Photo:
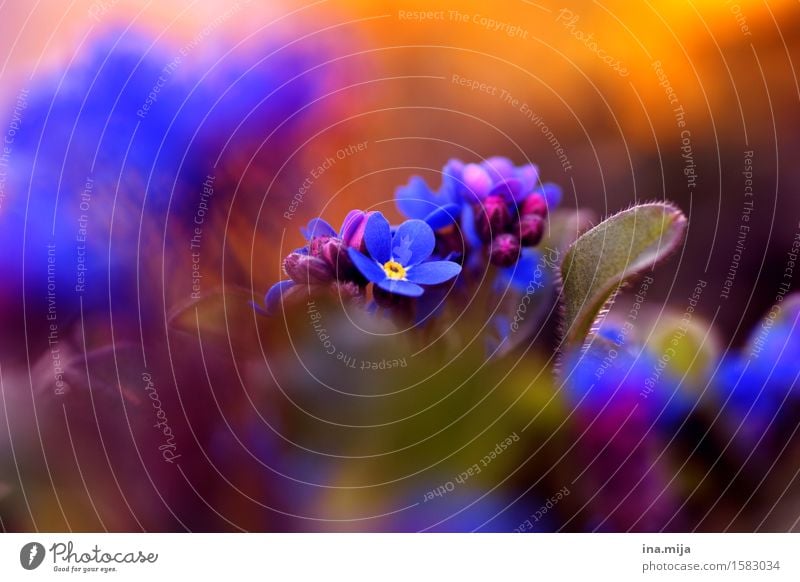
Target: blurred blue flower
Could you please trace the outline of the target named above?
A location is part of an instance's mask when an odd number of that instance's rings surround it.
[[[566,353],[563,361],[566,393],[578,412],[586,418],[597,421],[596,428],[614,433],[628,419],[641,429],[647,431],[652,424],[669,431],[684,419],[691,408],[692,401],[681,387],[679,379],[674,378],[660,361],[660,355],[632,340],[630,327],[605,320],[585,350],[574,349]]]
[[[424,503],[413,503],[425,495],[416,492],[401,497],[399,503],[410,507],[383,520],[379,527],[380,531],[405,532],[434,532],[441,533],[456,532],[511,533],[520,528],[532,513],[531,507],[518,501],[514,503],[513,498],[496,491],[489,495],[484,495],[482,491],[466,487]],[[556,529],[551,519],[544,519],[540,522],[532,524],[524,531],[535,532],[552,531]]]
[[[433,260],[425,262],[432,254],[435,246],[435,235],[430,226],[424,221],[415,219],[409,220],[400,225],[394,233],[385,217],[379,212],[368,218],[364,238],[370,258],[353,248],[348,249],[351,260],[366,278],[382,289],[391,293],[411,297],[417,297],[423,294],[425,290],[419,285],[436,285],[445,282],[460,274],[461,266],[451,261],[443,260]]]
[[[793,400],[798,401],[797,388],[800,369],[800,294],[792,296],[773,307],[771,311],[751,333],[748,343],[743,350],[727,354],[720,363],[713,385],[720,401],[730,413],[739,436],[748,442],[761,439],[785,406]]]
[[[138,278],[155,277],[162,261],[174,263],[179,245],[164,244],[165,236],[193,231],[199,191],[210,174],[225,175],[223,154],[236,139],[238,153],[249,139],[261,148],[266,134],[281,127],[281,149],[291,140],[292,114],[314,100],[324,87],[320,73],[297,74],[312,70],[310,54],[293,50],[237,49],[220,60],[219,55],[200,51],[189,55],[134,30],[114,28],[93,39],[66,69],[40,76],[28,87],[10,157],[5,198],[0,216],[0,266],[10,281],[25,285],[25,298],[44,298],[48,284],[57,288],[59,321],[77,316],[81,299],[87,311],[106,312],[112,301],[133,316],[139,312],[136,294]],[[21,301],[22,289],[7,283],[0,292],[0,304]],[[218,199],[231,192],[217,182],[214,196]],[[160,301],[161,293],[152,293],[153,301]]]

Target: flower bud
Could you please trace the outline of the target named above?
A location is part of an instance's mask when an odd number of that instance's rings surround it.
[[[521,244],[524,246],[537,246],[541,241],[544,233],[545,225],[545,221],[540,215],[534,214],[527,214],[522,216],[519,222],[519,231]]]
[[[375,212],[366,212],[359,210],[352,210],[345,218],[343,223],[341,236],[342,240],[346,246],[354,248],[362,253],[366,251],[366,246],[364,240],[364,234],[368,218]]]
[[[548,213],[547,203],[544,197],[538,193],[532,193],[523,201],[520,207],[520,214],[521,216],[532,214],[542,217],[546,217]]]
[[[299,284],[324,284],[332,282],[335,278],[333,270],[326,261],[321,258],[297,252],[293,252],[286,257],[283,264],[284,269],[287,275],[294,281]]]
[[[331,290],[335,295],[337,297],[342,300],[362,300],[364,297],[364,289],[355,283],[347,281],[349,282],[339,282],[331,284]]]
[[[347,247],[343,241],[336,238],[330,237],[321,242],[318,247],[318,256],[323,259],[335,275],[336,280],[341,282],[348,281],[352,281],[362,284],[366,284],[366,280],[355,266],[352,261],[347,251]]]
[[[520,256],[521,250],[519,239],[515,235],[505,233],[497,236],[492,240],[490,251],[490,261],[493,265],[501,267],[506,267],[514,265],[518,260]]]
[[[477,224],[477,229],[479,235],[483,241],[488,242],[492,237],[502,233],[508,228],[511,218],[507,202],[502,196],[496,195],[486,197],[478,211]]]

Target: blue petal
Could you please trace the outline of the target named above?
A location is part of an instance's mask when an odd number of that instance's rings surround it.
[[[524,192],[522,182],[514,178],[509,178],[498,183],[490,190],[489,195],[497,195],[501,196],[510,203],[514,203],[520,201],[528,193]]]
[[[535,275],[537,267],[541,259],[540,253],[534,249],[527,248],[522,251],[521,257],[515,265],[505,268],[500,271],[501,276],[512,286],[519,291],[524,292],[533,281],[537,289],[539,285],[544,285],[548,282],[546,270],[542,267],[540,281],[535,281]]]
[[[464,236],[470,247],[477,249],[482,246],[480,238],[478,235],[475,220],[475,216],[474,211],[471,205],[465,204],[462,208],[461,224]]]
[[[502,339],[506,338],[509,334],[511,330],[511,319],[503,314],[498,314],[492,319],[492,323],[496,331],[500,337]]]
[[[547,202],[548,210],[551,211],[558,207],[562,200],[562,191],[560,187],[553,183],[548,183],[543,185],[541,192]]]
[[[307,226],[300,230],[305,237],[309,241],[315,238],[326,236],[329,237],[336,236],[336,232],[330,224],[323,219],[319,218],[315,218],[310,220]]]
[[[264,303],[267,315],[271,315],[275,314],[281,303],[283,296],[295,283],[291,280],[283,280],[273,285],[268,291],[265,296]]]
[[[417,265],[407,271],[407,279],[412,282],[421,284],[432,285],[443,283],[457,276],[461,271],[461,266],[456,263],[449,261],[432,261]]]
[[[451,203],[436,209],[426,216],[424,218],[425,222],[433,229],[436,230],[448,226],[456,221],[460,209],[459,205]]]
[[[367,248],[371,257],[381,264],[385,263],[391,259],[391,247],[392,241],[391,228],[388,221],[381,212],[377,212],[368,219],[364,236]]]
[[[386,275],[382,268],[372,259],[365,256],[354,248],[349,248],[348,251],[349,257],[361,273],[369,280],[373,282],[378,282],[386,278]]]
[[[425,221],[413,219],[401,224],[397,229],[392,240],[391,254],[393,259],[405,266],[413,266],[428,258],[434,250],[435,244],[435,236],[431,227]]]
[[[424,289],[417,285],[408,281],[396,280],[386,278],[382,281],[376,283],[381,288],[391,293],[412,297],[419,297],[424,293]]]
[[[439,196],[442,196],[445,201],[455,203],[460,203],[462,199],[461,193],[463,183],[462,176],[464,165],[462,161],[452,157],[442,169],[442,184],[439,191]]]
[[[489,174],[483,167],[477,164],[469,164],[464,167],[462,178],[465,187],[466,193],[471,201],[479,201],[485,198],[494,183]]]
[[[493,181],[497,182],[514,176],[515,169],[513,164],[509,158],[501,156],[496,156],[486,159],[481,165],[486,169]]]
[[[271,315],[268,312],[254,301],[251,300],[247,302],[255,311],[261,315],[267,316]]]
[[[515,177],[521,182],[525,193],[529,193],[536,189],[539,181],[539,171],[537,166],[533,164],[526,164],[528,165],[518,167],[515,173]]]
[[[395,196],[396,204],[400,212],[409,218],[423,219],[439,205],[436,202],[433,194],[423,179],[419,176],[413,176],[406,186],[402,186],[396,189]]]

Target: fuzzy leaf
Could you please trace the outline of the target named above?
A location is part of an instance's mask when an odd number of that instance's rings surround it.
[[[633,207],[609,218],[580,236],[569,248],[562,263],[564,319],[563,326],[566,345],[573,346],[585,340],[598,316],[610,303],[620,287],[641,272],[652,267],[674,250],[683,240],[686,228],[686,219],[680,210],[671,205],[663,203],[652,203]]]
[[[487,345],[488,352],[501,359],[521,345],[528,344],[555,311],[552,309],[560,287],[560,278],[559,267],[561,259],[571,243],[592,224],[593,216],[586,211],[558,210],[549,215],[547,233],[536,249],[538,274],[533,271],[519,278],[524,282],[522,288],[516,288],[503,284],[501,288],[503,292],[502,301],[498,306],[498,314],[495,319],[494,330],[490,330]]]

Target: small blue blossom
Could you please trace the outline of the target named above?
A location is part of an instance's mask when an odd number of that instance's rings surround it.
[[[432,229],[437,230],[448,226],[457,221],[461,214],[462,202],[458,186],[459,176],[464,165],[458,160],[450,160],[442,170],[443,182],[438,192],[433,192],[420,176],[413,176],[407,185],[397,188],[395,195],[397,207],[407,218],[424,220]]]
[[[391,293],[411,297],[421,296],[425,290],[419,285],[435,285],[446,282],[459,274],[462,267],[455,262],[444,260],[433,260],[425,262],[432,255],[435,245],[435,235],[429,224],[422,220],[416,219],[409,220],[400,225],[393,233],[388,221],[382,214],[376,213],[367,220],[364,236],[369,258],[354,248],[347,249],[351,260],[364,276],[380,288]]]

